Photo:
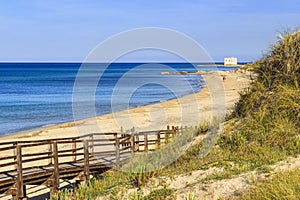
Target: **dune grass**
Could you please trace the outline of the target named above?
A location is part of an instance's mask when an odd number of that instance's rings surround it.
[[[261,200],[274,200],[278,199],[283,200],[296,200],[300,199],[300,170],[298,169],[296,170],[288,171],[279,173],[270,178],[270,179],[259,182],[254,185],[248,192],[241,194],[240,193],[239,199],[244,200],[250,200],[254,199]]]

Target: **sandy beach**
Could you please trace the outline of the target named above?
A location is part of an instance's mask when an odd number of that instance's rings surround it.
[[[239,98],[239,92],[248,86],[250,82],[250,73],[242,70],[219,72],[199,72],[208,84],[203,87],[201,91],[195,94],[188,95],[184,97],[146,106],[134,108],[115,113],[99,116],[78,121],[49,126],[41,129],[1,138],[0,142],[13,141],[26,141],[41,140],[55,138],[62,138],[78,136],[85,134],[99,132],[107,133],[112,132],[121,132],[121,127],[125,130],[135,127],[137,131],[165,129],[167,125],[174,126],[194,125],[204,120],[211,120],[214,115],[226,105],[224,111],[228,113],[233,108],[234,104]],[[33,197],[44,194],[48,194],[49,190],[46,186],[28,186],[28,196]],[[27,153],[38,153],[48,151],[48,146],[27,148],[23,151]],[[8,151],[3,153],[0,157],[10,156],[12,152]],[[10,199],[10,196],[4,195],[0,195],[0,199]],[[61,187],[69,184],[69,182],[62,182]],[[31,166],[35,163],[27,163],[25,167]],[[61,146],[60,149],[69,148],[68,146]],[[222,81],[223,75],[226,75],[226,80]],[[0,170],[6,170],[10,169],[8,166]],[[39,160],[36,164],[41,165],[42,164]],[[213,99],[218,100],[213,102]],[[46,165],[47,160],[44,161]]]
[[[0,141],[27,140],[46,139],[64,137],[71,137],[90,133],[101,132],[107,133],[110,132],[120,132],[122,126],[125,131],[135,126],[138,131],[149,130],[155,130],[162,129],[169,125],[179,126],[184,125],[194,125],[195,122],[211,119],[213,110],[218,110],[220,109],[216,103],[212,101],[212,97],[218,99],[224,99],[226,104],[226,112],[230,111],[239,97],[239,92],[246,88],[250,82],[250,72],[246,72],[242,70],[222,72],[224,71],[199,72],[207,83],[210,80],[216,84],[210,87],[206,85],[198,93],[185,96],[184,97],[150,105],[130,109],[116,113],[108,114],[73,122],[69,122],[56,125],[50,125],[41,129],[14,135],[2,138]],[[221,92],[213,91],[214,87],[219,87],[220,91],[223,91],[223,94],[217,94]],[[226,81],[222,80],[222,75],[226,75]],[[191,108],[196,102],[198,106]],[[195,120],[195,116],[199,116],[199,119]],[[225,100],[223,96],[221,96],[225,94]]]

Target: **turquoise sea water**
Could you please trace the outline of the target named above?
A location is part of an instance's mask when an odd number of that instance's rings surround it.
[[[74,120],[72,112],[72,100],[73,88],[76,77],[81,64],[79,63],[0,63],[0,135],[3,136],[10,133],[33,129],[44,125],[53,124]],[[141,106],[183,96],[200,90],[203,84],[201,76],[195,75],[160,75],[164,68],[154,65],[149,65],[145,68],[139,71],[138,67],[142,64],[132,63],[116,63],[110,65],[104,72],[98,83],[95,93],[95,107],[96,115],[101,115],[112,112],[111,105],[112,93],[116,88],[118,82],[126,76],[126,80],[122,87],[122,91],[126,94],[131,94],[130,102],[122,102],[122,96],[117,97],[120,102],[117,107],[117,110],[122,110],[131,107]],[[209,71],[212,70],[232,70],[237,67],[204,67],[198,68],[194,65],[186,63],[173,63],[164,65],[177,72],[184,71],[191,72],[199,70]],[[176,93],[162,84],[155,83],[155,81],[166,79],[176,85]],[[131,86],[140,79],[146,80],[156,80],[140,86],[136,88]],[[104,68],[105,64],[90,64],[95,70]],[[93,76],[99,75],[89,70],[89,76],[85,77],[87,81]],[[185,83],[189,83],[190,87],[181,87]],[[84,113],[84,97],[82,103],[82,109]],[[93,117],[88,115],[83,113],[82,117]]]

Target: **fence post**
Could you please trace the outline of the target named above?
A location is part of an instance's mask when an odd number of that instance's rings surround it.
[[[135,145],[137,146],[136,151],[139,151],[139,134],[136,134],[135,139]]]
[[[24,187],[23,183],[23,179],[22,162],[22,152],[21,145],[17,144],[16,147],[16,160],[17,176],[16,185],[17,189],[17,193],[14,199],[20,199],[24,197],[25,197],[26,193],[26,187]]]
[[[73,138],[72,141],[73,141],[72,144],[72,151],[73,157],[72,155],[73,159],[73,162],[76,162],[77,158],[76,153],[77,153],[76,148],[76,139]]]
[[[116,158],[116,163],[115,161],[116,169],[118,169],[120,168],[120,149],[119,138],[116,138],[115,143]]]
[[[121,138],[124,138],[126,135],[126,133],[124,133],[123,128],[122,126],[121,128]],[[121,144],[122,148],[127,145],[123,143]]]
[[[171,137],[175,137],[173,136],[176,135],[177,131],[177,127],[176,126],[172,126],[172,130],[173,129]]]
[[[177,134],[180,135],[179,130],[179,126],[176,126],[176,131],[174,136],[173,137],[177,135]]]
[[[161,142],[161,133],[159,130],[157,133],[157,148],[160,148]]]
[[[90,135],[91,145],[90,152],[93,156],[94,152],[94,135],[92,135],[94,134]]]
[[[167,144],[169,139],[169,134],[171,131],[169,124],[167,127],[167,131],[163,134],[165,135],[164,139],[164,143]],[[173,129],[173,125],[171,128]]]
[[[50,195],[52,195],[58,192],[59,186],[59,168],[58,151],[58,146],[56,141],[54,141],[53,144],[53,157],[54,165],[53,180],[52,185],[50,189]]]
[[[89,142],[86,140],[84,140],[84,177],[85,181],[88,181],[89,179],[90,174],[89,163]]]
[[[165,143],[167,144],[169,142],[169,138],[171,131],[171,130],[168,130],[165,134]],[[174,126],[172,126],[172,129],[174,132]]]
[[[52,145],[53,144],[49,143],[49,147],[48,152],[49,150],[48,157],[49,155],[48,164],[51,165],[53,164],[52,159],[53,157],[52,152],[53,150],[52,149]]]
[[[131,153],[132,155],[135,151],[135,137],[133,133],[132,133],[130,137]]]
[[[144,133],[144,151],[147,152],[148,152],[148,134],[146,133]]]

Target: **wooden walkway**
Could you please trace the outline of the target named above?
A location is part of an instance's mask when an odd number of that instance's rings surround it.
[[[12,195],[13,199],[21,199],[26,198],[26,185],[45,185],[50,187],[50,194],[57,193],[59,186],[59,180],[69,180],[73,179],[83,181],[89,180],[91,174],[100,173],[114,167],[118,169],[127,159],[138,152],[145,152],[154,150],[165,144],[180,131],[183,130],[174,127],[170,128],[168,126],[167,130],[163,130],[143,132],[135,132],[134,128],[124,133],[94,133],[78,137],[42,140],[5,142],[0,143],[0,193],[4,194]]]

